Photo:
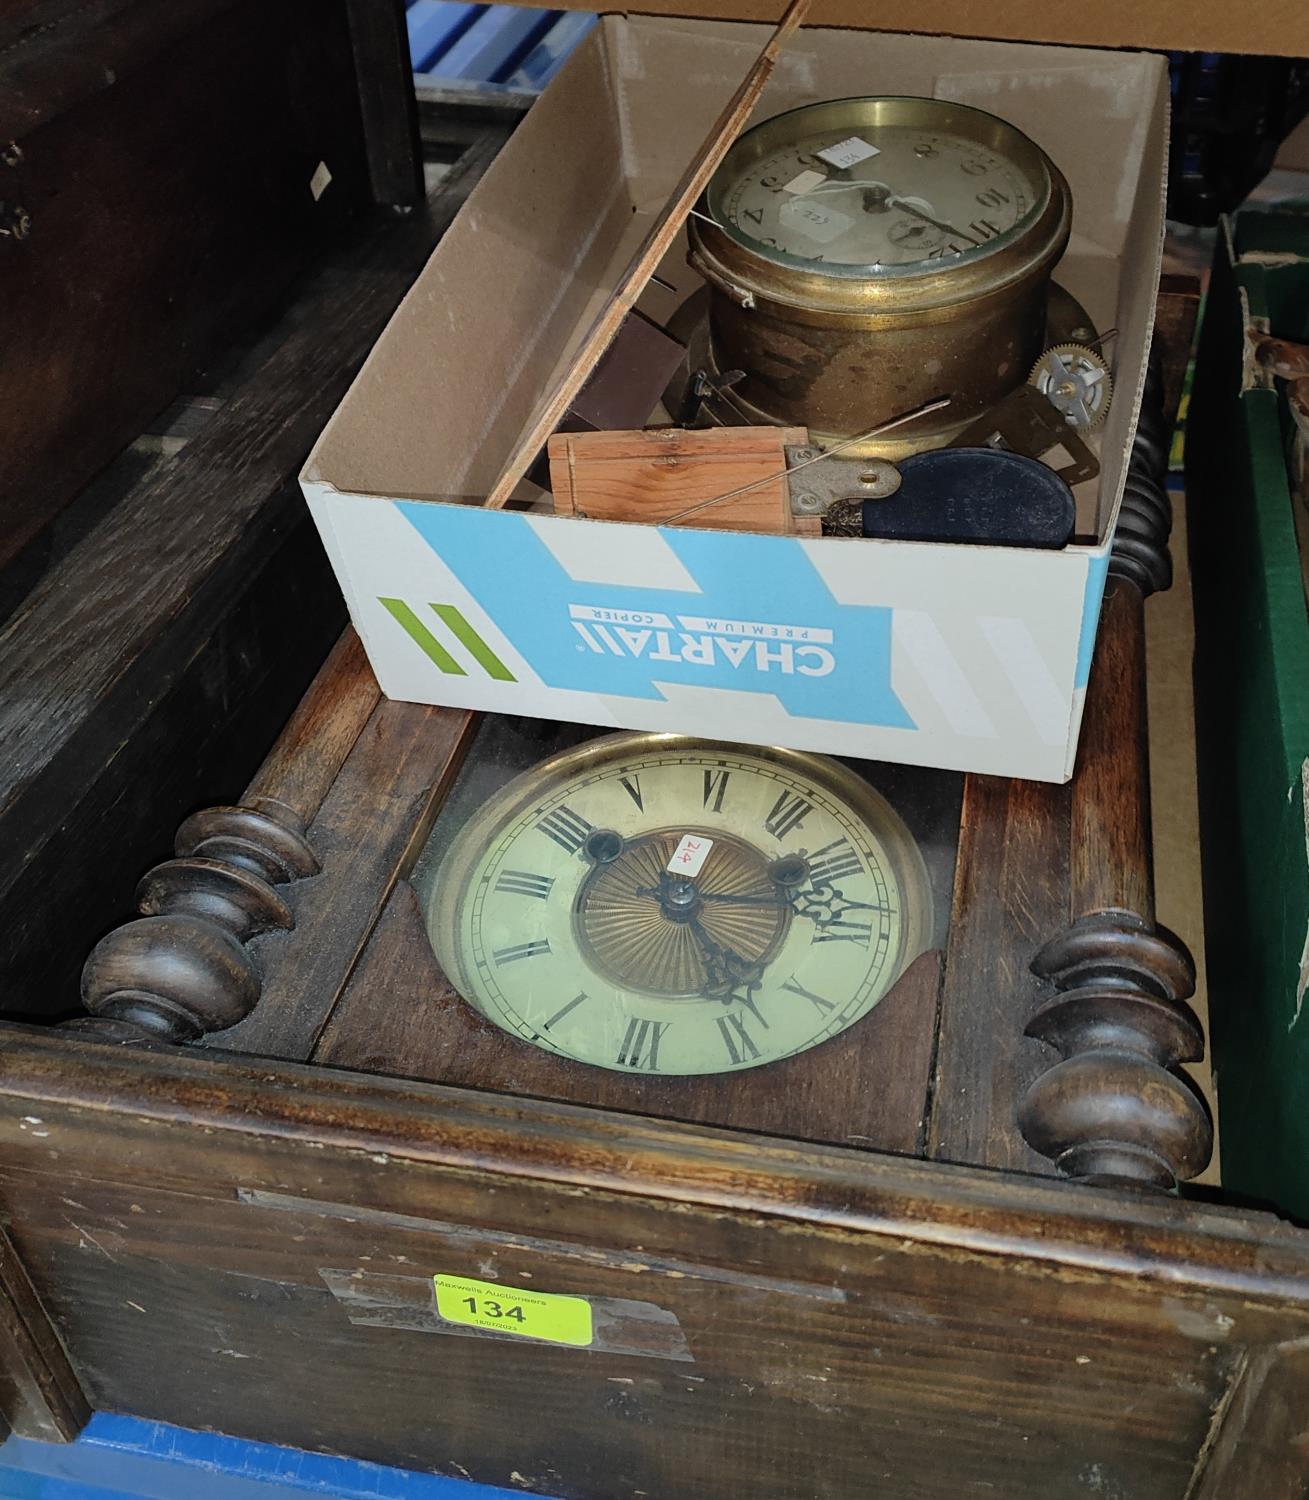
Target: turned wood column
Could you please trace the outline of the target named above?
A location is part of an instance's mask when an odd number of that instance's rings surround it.
[[[1054,990],[1032,1017],[1025,1031],[1059,1055],[1025,1092],[1018,1105],[1018,1125],[1028,1143],[1070,1177],[1087,1182],[1132,1184],[1168,1190],[1204,1169],[1212,1150],[1212,1124],[1204,1100],[1179,1065],[1203,1057],[1203,1031],[1186,999],[1195,992],[1194,964],[1182,942],[1155,924],[1146,715],[1144,601],[1172,581],[1167,545],[1172,515],[1165,484],[1168,432],[1156,375],[1148,386],[1110,563],[1071,799],[1070,927],[1043,946],[1031,966]],[[1139,735],[1140,744],[1125,754],[1123,735]]]
[[[98,1039],[131,1045],[154,1041],[183,1045],[244,1020],[259,999],[263,976],[247,944],[261,933],[295,928],[289,888],[318,874],[320,866],[306,833],[338,769],[378,703],[379,691],[353,630],[346,631],[237,806],[208,808],[187,818],[177,831],[174,857],[149,870],[136,889],[139,916],[107,934],[90,954],[82,973],[81,994],[87,1013],[65,1025]]]
[[[109,933],[94,949],[82,971],[82,999],[90,1015],[112,1023],[112,1035],[121,1036],[124,1025],[162,1041],[182,1043],[233,1025],[247,1014],[259,997],[260,975],[245,946],[256,934],[294,926],[292,914],[277,888],[317,873],[318,863],[304,836],[304,828],[294,809],[272,799],[257,798],[248,806],[211,808],[190,816],[177,831],[176,857],[149,870],[137,889],[141,917]]]

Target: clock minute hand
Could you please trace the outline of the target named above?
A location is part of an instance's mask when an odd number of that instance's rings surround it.
[[[752,896],[740,894],[701,891],[699,894],[702,901],[733,905],[765,907],[781,909],[787,905],[786,901],[774,896]]]
[[[757,896],[741,895],[725,892],[697,891],[699,899],[704,902],[713,902],[721,904],[770,907],[780,909],[787,904],[785,900],[770,896]],[[635,896],[659,899],[663,894],[659,886],[638,886],[635,891]]]
[[[982,241],[957,229],[951,225],[928,214],[906,200],[893,196],[886,200],[888,205],[913,215],[957,238],[965,240],[974,245],[980,245]]]

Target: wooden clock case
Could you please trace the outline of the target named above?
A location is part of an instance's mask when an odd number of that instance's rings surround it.
[[[142,914],[99,945],[83,975],[90,1014],[58,1028],[6,1027],[0,1066],[0,1176],[8,1233],[0,1243],[0,1390],[10,1425],[45,1437],[69,1436],[93,1407],[425,1469],[573,1500],[654,1497],[954,1497],[971,1489],[1045,1500],[1096,1493],[1164,1500],[1302,1496],[1309,1411],[1309,1237],[1267,1216],[1169,1193],[1208,1157],[1208,1117],[1177,1068],[1199,1048],[1186,951],[1153,923],[1144,724],[1142,597],[1162,577],[1162,528],[1136,513],[1107,591],[1076,779],[1062,787],[940,774],[898,788],[950,907],[940,946],[919,960],[868,1020],[808,1058],[711,1084],[633,1080],[537,1055],[481,1021],[442,985],[407,878],[479,731],[467,713],[382,701],[355,638],[343,637],[238,805],[195,813],[139,891]],[[589,1350],[457,1330],[435,1313],[431,1276],[443,1272],[590,1299],[598,1336]]]
[[[1146,525],[1136,562],[1109,584],[1076,781],[1061,788],[979,777],[919,779],[945,923],[940,939],[865,1024],[812,1059],[712,1086],[637,1084],[527,1055],[444,992],[406,878],[478,732],[465,714],[382,701],[353,636],[338,646],[237,805],[194,813],[138,890],[143,916],[110,934],[84,971],[89,1013],[60,1026],[0,1025],[0,1417],[17,1434],[66,1441],[96,1408],[422,1469],[573,1500],[843,1500],[853,1496],[1184,1499],[1303,1497],[1309,1424],[1309,1238],[1267,1216],[1159,1192],[1198,1170],[1209,1148],[1205,1113],[1175,1070],[1198,1047],[1183,950],[1153,926],[1143,725],[1141,597],[1159,579],[1160,525]],[[61,917],[106,899],[147,798],[183,802],[214,757],[204,692],[167,693],[195,661],[204,680],[215,608],[282,557],[280,487],[439,230],[417,213],[382,256],[365,245],[328,275],[299,334],[177,469],[118,516],[92,576],[115,582],[65,618],[53,590],[30,613],[44,640],[13,668],[65,705],[95,704],[23,779],[16,838],[45,807],[60,817],[19,846],[11,927],[45,936],[44,980],[11,987],[24,1015],[59,1017],[70,954]],[[400,7],[353,0],[335,13],[334,98],[354,70],[362,152],[350,146],[352,197],[411,207],[423,195],[408,96]],[[589,1350],[457,1331],[436,1316],[430,1277],[441,1271],[589,1298],[600,1334]],[[60,497],[173,391],[147,320],[137,320],[132,378],[104,431],[105,346],[67,463],[23,481]],[[264,111],[216,131],[199,94],[185,115],[224,164],[235,127],[250,159],[266,159],[267,120],[292,108],[262,69]],[[195,53],[197,72],[242,74],[251,4],[170,6],[170,28],[214,14],[229,45]],[[178,213],[144,215],[131,260],[96,267],[157,291],[146,269],[199,229]],[[91,90],[137,32],[99,25],[92,52],[55,27],[33,33],[44,57],[68,54]],[[177,127],[144,73],[107,99],[132,125]],[[230,656],[246,662],[259,639],[287,646],[287,596],[272,591]],[[48,169],[34,131],[2,168],[28,189]],[[140,622],[179,615],[167,666]],[[178,315],[209,338],[217,303],[179,300]],[[5,243],[40,278],[50,237]],[[236,248],[223,198],[204,177],[203,209]],[[189,530],[206,538],[205,572],[182,568]],[[135,653],[89,652],[107,621]],[[173,515],[179,540],[161,559],[151,527]],[[87,9],[59,1],[21,8],[48,18]],[[21,380],[19,409],[46,420]],[[283,274],[273,256],[254,291]]]

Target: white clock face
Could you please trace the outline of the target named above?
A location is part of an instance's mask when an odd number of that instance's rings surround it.
[[[491,1020],[530,1044],[585,1063],[647,1075],[715,1073],[759,1066],[820,1044],[865,1016],[922,947],[931,924],[931,900],[922,861],[910,835],[888,804],[853,773],[825,758],[654,735],[622,735],[567,752],[519,777],[480,810],[458,836],[435,876],[427,917],[435,953],[460,994]]]
[[[793,128],[777,131],[777,122],[768,122],[773,143],[760,155],[730,156],[709,188],[707,204],[709,215],[767,258],[785,257],[834,272],[853,267],[872,275],[938,269],[990,251],[1026,224],[1045,201],[1049,183],[986,141],[950,130],[903,124],[860,122],[854,109],[845,123],[820,129],[806,128],[804,109],[786,118]]]

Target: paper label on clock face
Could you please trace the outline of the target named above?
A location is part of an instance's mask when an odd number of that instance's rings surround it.
[[[792,194],[801,195],[811,191],[828,180],[825,174],[806,168],[785,184],[783,190]]]
[[[848,216],[833,208],[824,206],[807,199],[790,199],[781,205],[778,212],[779,223],[804,234],[810,239],[820,244],[829,243],[851,226],[854,221]]]
[[[848,168],[880,153],[880,149],[855,136],[819,150],[813,154],[837,168]]]
[[[578,1347],[589,1347],[593,1342],[593,1320],[590,1302],[580,1297],[531,1291],[479,1280],[438,1274],[433,1279],[439,1316],[448,1322],[502,1334],[512,1334]]]
[[[699,874],[713,846],[714,840],[702,836],[686,834],[682,837],[666,867],[668,872],[683,875],[692,879]]]

